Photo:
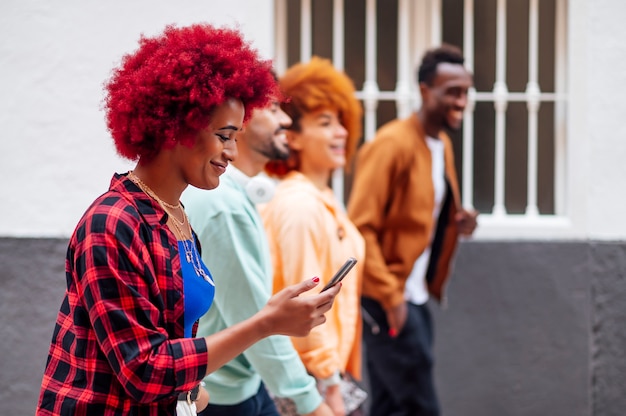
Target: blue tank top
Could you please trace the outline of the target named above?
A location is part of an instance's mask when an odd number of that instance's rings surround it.
[[[211,275],[208,269],[203,262],[197,250],[195,243],[190,240],[178,241],[184,288],[184,336],[188,338],[192,336],[192,329],[195,322],[203,315],[207,312],[211,305],[215,294],[215,286]]]

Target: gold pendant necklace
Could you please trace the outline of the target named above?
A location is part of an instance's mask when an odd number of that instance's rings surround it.
[[[170,204],[164,201],[147,185],[132,171],[129,171],[128,178],[138,185],[142,191],[152,198],[157,201],[173,220],[178,223],[181,227],[184,226],[187,218],[181,203],[180,204],[180,200],[177,205]],[[182,220],[178,220],[172,211],[171,213],[170,210],[178,210],[182,212]]]
[[[187,227],[192,239],[186,239],[179,225],[174,222],[171,222],[177,230],[181,238],[180,240],[183,246],[185,254],[185,259],[187,263],[191,264],[197,276],[202,278],[209,283],[214,286],[215,285],[210,275],[206,273],[202,265],[197,249],[194,249],[195,240],[190,226],[187,220]]]
[[[187,215],[179,201],[177,205],[168,204],[164,201],[150,188],[135,175],[133,171],[129,171],[128,178],[132,181],[147,195],[153,199],[159,204],[172,220],[171,224],[173,225],[178,233],[178,238],[182,243],[184,249],[186,262],[191,264],[197,276],[202,278],[215,287],[215,285],[211,277],[204,270],[197,250],[194,250],[192,244],[195,244],[193,234]],[[169,209],[180,209],[183,217],[181,221],[175,217]],[[183,230],[184,226],[190,235],[189,240]]]

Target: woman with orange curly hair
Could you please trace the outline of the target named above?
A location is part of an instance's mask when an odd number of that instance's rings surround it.
[[[107,84],[105,106],[108,126],[119,154],[137,162],[133,171],[113,176],[109,190],[93,202],[80,220],[70,240],[66,261],[67,288],[56,322],[40,394],[37,415],[175,415],[178,408],[192,413],[205,407],[209,397],[198,398],[200,381],[260,339],[275,334],[302,336],[326,320],[323,315],[330,308],[337,290],[315,296],[297,296],[317,285],[316,277],[275,295],[260,312],[245,321],[210,336],[194,339],[198,319],[210,307],[215,289],[211,274],[201,259],[197,240],[179,198],[188,184],[203,189],[214,189],[228,164],[237,155],[236,136],[253,109],[265,106],[276,87],[269,62],[262,60],[237,31],[199,24],[181,28],[168,26],[163,33],[153,38],[142,37],[138,50],[126,56]]]
[[[282,92],[286,98],[284,109],[293,121],[287,137],[291,155],[288,161],[270,162],[266,171],[282,178],[274,197],[261,211],[268,235],[275,269],[274,292],[296,282],[297,277],[313,273],[327,283],[349,256],[361,261],[364,256],[364,241],[355,227],[348,219],[341,204],[337,201],[329,185],[333,170],[345,167],[353,154],[361,134],[362,109],[356,97],[352,81],[342,72],[336,70],[328,60],[315,57],[308,63],[299,63],[288,69],[279,82]],[[308,337],[292,339],[308,371],[316,377],[328,403],[336,416],[349,413],[340,391],[340,382],[345,372],[360,379],[361,352],[360,290],[360,268],[358,264],[342,282],[343,288],[335,300],[335,306],[327,315],[328,323],[313,330]]]

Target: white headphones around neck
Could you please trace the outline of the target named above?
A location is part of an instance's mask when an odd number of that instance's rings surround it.
[[[256,176],[251,178],[245,186],[245,190],[248,197],[252,202],[256,204],[269,202],[274,195],[276,183],[273,180],[265,176],[261,175]]]

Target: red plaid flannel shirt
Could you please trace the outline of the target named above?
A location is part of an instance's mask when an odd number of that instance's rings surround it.
[[[58,315],[42,383],[37,415],[74,415],[78,416],[135,415],[175,415],[177,393],[192,389],[206,374],[208,357],[206,344],[203,338],[183,339],[184,312],[183,281],[176,239],[165,225],[167,217],[161,207],[124,176],[115,174],[109,190],[95,201],[81,219],[70,241],[66,259],[67,290]]]

